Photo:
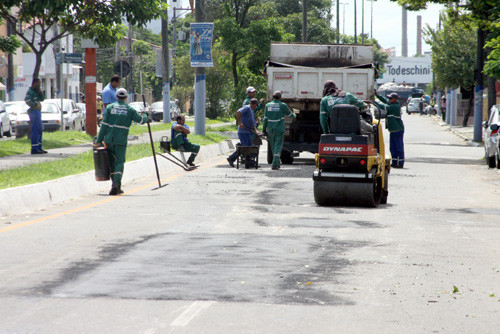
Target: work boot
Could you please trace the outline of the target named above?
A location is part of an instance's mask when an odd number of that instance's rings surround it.
[[[192,162],[188,161],[187,164],[188,166],[195,167],[195,164]]]
[[[122,194],[125,192],[121,189],[121,185],[118,189],[118,195]]]
[[[278,166],[274,166],[273,165],[272,170],[278,170],[281,168]]]
[[[228,158],[227,159],[227,160],[230,166],[233,168],[235,167],[234,162],[235,161],[233,161]]]
[[[110,196],[114,196],[119,194],[120,189],[117,187],[112,187],[109,193]]]

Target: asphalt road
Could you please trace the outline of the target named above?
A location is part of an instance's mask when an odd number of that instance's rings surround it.
[[[500,214],[499,199],[500,173],[486,168],[482,148],[470,147],[426,117],[405,115],[407,161],[404,170],[393,170],[390,175],[389,204],[375,209],[352,207],[316,207],[312,192],[312,160],[304,159],[275,173],[265,163],[260,170],[232,170],[221,157],[205,164],[196,172],[162,175],[167,187],[156,190],[152,171],[140,182],[125,185],[126,195],[112,198],[97,194],[25,216],[0,219],[0,333],[498,333],[500,321]]]

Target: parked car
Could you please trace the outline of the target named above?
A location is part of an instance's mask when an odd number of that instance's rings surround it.
[[[82,113],[83,122],[82,123],[82,130],[85,130],[86,128],[86,104],[84,103],[76,103],[77,107],[79,108]]]
[[[491,108],[490,119],[489,117],[488,121],[483,122],[483,139],[485,154],[486,161],[489,167],[492,168],[496,167],[496,168],[500,169],[500,150],[498,137],[498,133],[500,129],[500,105],[496,105]]]
[[[132,102],[128,105],[135,109],[138,113],[140,113],[146,110],[147,111],[151,110],[151,108],[148,103],[146,103],[146,107],[144,107],[144,103],[142,102]]]
[[[408,103],[406,107],[407,114],[416,113],[420,113],[420,102],[423,100],[420,98],[411,98]],[[423,104],[424,102],[423,111],[424,113],[426,106],[427,108],[427,104],[424,99]]]
[[[163,120],[163,101],[160,101],[156,102],[151,105],[152,117],[153,121],[159,121]],[[171,119],[173,119],[178,115],[180,114],[180,110],[175,101],[170,101],[170,107]]]
[[[29,108],[24,101],[15,101],[6,103],[6,108],[9,113],[15,117],[15,125],[13,128],[17,139],[27,135],[30,131],[30,122],[28,112],[27,112]],[[57,104],[49,102],[42,102],[41,117],[44,131],[50,132],[59,130],[61,127],[61,110]]]
[[[4,136],[11,137],[12,135],[12,128],[11,119],[9,114],[6,110],[5,104],[1,101],[0,102],[0,139]]]
[[[74,101],[70,99],[63,99],[63,105],[62,109],[65,116],[64,115],[65,130],[73,130],[80,131],[84,129],[84,125],[83,114],[81,110],[79,109]],[[61,109],[61,99],[48,99],[44,101],[50,103],[56,103]]]

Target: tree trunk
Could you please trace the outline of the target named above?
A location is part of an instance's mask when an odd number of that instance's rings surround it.
[[[232,52],[232,69],[233,75],[234,87],[237,88],[239,83],[238,75],[237,70],[237,53],[234,49]]]
[[[469,97],[468,109],[464,116],[462,126],[465,127],[467,126],[468,120],[473,109],[474,103],[474,94],[472,91]]]
[[[33,74],[33,79],[35,78],[39,78],[39,74],[41,66],[42,60],[42,56],[43,52],[40,52],[33,50],[35,54],[36,60],[35,66]],[[30,85],[32,84],[30,83],[29,83]]]
[[[487,79],[488,91],[487,89],[488,101],[488,116],[489,118],[491,108],[496,104],[496,88],[495,86],[496,80],[494,77],[488,76]]]

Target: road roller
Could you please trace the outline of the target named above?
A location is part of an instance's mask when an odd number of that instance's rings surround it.
[[[315,157],[316,169],[313,174],[315,202],[320,206],[353,205],[376,207],[380,204],[386,204],[388,196],[388,177],[390,172],[391,160],[390,154],[386,158],[382,126],[379,119],[375,119],[368,113],[361,114],[357,107],[350,105],[337,105],[332,108],[330,120],[330,134],[321,134],[318,152]]]

